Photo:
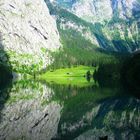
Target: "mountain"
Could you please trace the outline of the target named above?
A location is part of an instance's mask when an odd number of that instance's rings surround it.
[[[2,63],[6,63],[7,59],[11,65],[14,71],[23,73],[27,72],[28,73],[32,73],[42,69],[52,62],[53,59],[51,58],[49,53],[56,50],[60,47],[59,34],[56,25],[55,21],[50,15],[47,7],[44,1],[42,0],[26,0],[28,1],[22,0],[1,0],[0,3],[0,51],[0,59]]]
[[[79,25],[78,20],[79,22],[81,17],[83,20],[87,21],[88,25],[86,26],[86,30],[89,30],[87,31],[82,33],[82,36],[86,36],[84,37],[87,38],[87,34],[92,43],[100,48],[101,48],[108,51],[123,52],[132,52],[138,50],[140,47],[140,35],[139,37],[140,31],[140,4],[139,0],[135,1],[113,0],[106,0],[108,1],[102,0],[80,0],[74,1],[70,0],[66,1],[62,0],[51,1],[53,6],[58,9],[61,9],[64,13],[61,12],[61,15],[69,16],[68,19],[75,17],[67,13],[70,13],[76,15],[75,20],[77,15],[78,16],[74,23],[70,20],[65,20],[62,16],[58,16],[59,12],[55,14],[57,18],[61,19],[61,23],[63,28],[65,24],[65,29],[74,28],[76,28],[75,31],[79,31],[79,30],[83,29],[83,24]]]
[[[99,63],[114,61],[114,57],[109,53],[116,52],[126,53],[136,51],[139,49],[140,40],[139,31],[140,24],[139,7],[139,1],[135,2],[129,8],[125,2],[127,9],[132,9],[132,12],[130,14],[130,10],[126,10],[125,15],[119,14],[112,9],[116,10],[115,5],[118,5],[120,1],[116,4],[116,0],[109,5],[108,5],[113,12],[111,18],[107,18],[106,13],[102,16],[99,15],[100,18],[105,17],[101,20],[95,21],[94,22],[90,21],[90,22],[82,18],[73,11],[75,5],[79,3],[84,6],[85,6],[84,2],[88,3],[92,1],[78,1],[74,0],[68,1],[58,1],[40,0],[16,1],[2,0],[0,3],[0,47],[1,48],[0,55],[0,60],[2,64],[6,64],[10,66],[14,71],[22,73],[28,73],[32,74],[44,68],[53,62],[54,59],[55,66],[59,67],[78,64],[95,65]],[[102,11],[102,3],[98,0],[93,3],[98,2],[98,10]],[[78,9],[86,9],[83,7],[77,6]],[[104,4],[103,8],[107,8],[105,4]],[[63,45],[63,48],[60,48],[61,44]],[[97,14],[95,17],[98,18]],[[34,9],[38,9],[37,11]],[[47,4],[46,6],[45,1]]]
[[[105,20],[109,21],[112,17],[116,17],[127,19],[127,18],[131,18],[133,14],[133,9],[137,3],[138,2],[140,1],[135,0],[66,0],[52,0],[51,2],[56,5],[58,5],[64,8],[66,8],[68,9],[78,16],[82,18],[87,20],[88,21],[97,22],[101,22]]]
[[[78,17],[65,9],[53,5],[47,0],[46,1],[46,2],[50,11],[50,13],[56,20],[57,26],[60,36],[63,47],[59,50],[59,52],[52,54],[55,59],[55,60],[52,67],[50,68],[55,68],[71,66],[76,65],[95,65],[101,63],[109,63],[112,61],[116,62],[115,56],[114,56],[108,51],[104,52],[106,50],[99,46],[98,40],[96,38],[94,34],[97,32],[96,26]],[[110,50],[112,49],[111,47]]]

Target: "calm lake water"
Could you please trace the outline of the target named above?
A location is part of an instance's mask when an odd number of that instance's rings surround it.
[[[21,80],[12,83],[12,85],[7,86],[0,89],[0,140],[74,140],[98,140],[102,139],[115,140],[140,140],[140,100],[136,97],[126,93],[124,89],[117,87],[112,88],[110,87],[101,87],[97,84],[92,85],[89,81],[89,86],[83,86],[83,87],[67,85],[57,85],[53,83],[43,83],[31,80]]]

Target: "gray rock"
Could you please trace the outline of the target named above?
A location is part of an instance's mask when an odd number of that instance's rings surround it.
[[[49,53],[49,51],[53,51],[57,50],[60,46],[59,38],[59,34],[57,30],[55,21],[54,20],[49,14],[48,9],[44,1],[42,0],[1,0],[0,3],[0,27],[1,39],[1,43],[4,49],[9,56],[10,57],[10,61],[12,65],[14,70],[22,72],[23,71],[27,71],[25,67],[30,67],[30,70],[35,71],[37,71],[44,68],[49,64],[50,64],[53,59],[51,57]]]

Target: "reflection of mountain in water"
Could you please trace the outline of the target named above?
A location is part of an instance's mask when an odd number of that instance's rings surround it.
[[[75,139],[76,137],[76,140],[99,140],[100,137],[108,136],[108,139],[114,140],[118,139],[119,140],[126,140],[126,138],[133,140],[140,138],[140,136],[138,132],[140,131],[139,127],[139,119],[140,115],[139,111],[140,107],[140,100],[134,98],[127,95],[122,96],[121,93],[122,94],[121,90],[117,89],[113,89],[105,88],[101,89],[99,88],[91,87],[89,88],[83,88],[79,89],[73,88],[69,88],[69,91],[64,88],[63,87],[63,91],[59,91],[59,93],[57,89],[57,96],[64,101],[64,105],[58,129],[58,133],[56,137],[53,139],[68,140]]]
[[[51,99],[54,93],[51,89],[40,83],[31,81],[18,81],[18,82],[14,84],[12,89],[10,93],[10,97],[2,111],[2,118],[0,126],[0,140],[4,140],[4,139],[8,140],[17,139],[44,140],[48,140],[55,135],[57,131],[57,127],[60,117],[60,112],[61,108],[60,105],[55,102],[49,102]],[[41,104],[45,101],[46,101],[46,105]]]
[[[22,80],[14,83],[9,95],[9,98],[6,103],[1,113],[0,134],[0,140],[10,140],[15,139],[36,140],[70,140],[74,139],[79,140],[99,140],[99,138],[107,136],[109,140],[126,140],[126,138],[132,140],[136,140],[140,137],[139,134],[139,121],[140,115],[139,111],[140,107],[140,100],[133,97],[127,95],[123,95],[123,90],[116,88],[100,88],[95,86],[83,87],[69,86],[55,85],[51,83],[46,85],[41,83],[30,80]]]
[[[117,98],[119,99],[113,99],[107,100],[95,106],[91,111],[87,111],[81,118],[75,122],[70,123],[68,122],[64,122],[61,124],[62,130],[63,133],[67,132],[69,135],[73,135],[74,132],[76,137],[78,136],[77,140],[92,140],[90,139],[98,140],[100,136],[101,137],[108,136],[108,139],[114,139],[112,140],[120,139],[124,140],[129,139],[134,140],[138,139],[139,135],[139,115],[140,117],[139,110],[140,101],[133,99],[127,99],[123,98],[121,99]]]

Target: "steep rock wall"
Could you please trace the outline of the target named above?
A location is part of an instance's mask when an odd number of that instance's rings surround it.
[[[51,63],[52,59],[49,54],[50,51],[54,51],[58,49],[60,47],[59,36],[54,19],[49,15],[48,9],[44,1],[42,0],[1,0],[0,3],[0,35],[1,45],[0,50],[4,49],[4,50],[7,54],[12,65],[14,70],[20,72],[33,72],[40,70],[44,68],[49,64]],[[2,53],[0,56],[4,64],[6,60],[7,62],[7,58],[6,57],[5,59]]]
[[[102,22],[102,21],[111,19],[113,16],[117,16],[121,18],[127,18],[132,16],[132,11],[134,4],[137,1],[135,0],[66,0],[68,1],[62,0],[52,0],[51,2],[55,3],[56,4],[65,7],[63,8],[67,7],[69,9],[78,16],[82,18],[88,20],[86,21],[98,22]]]

